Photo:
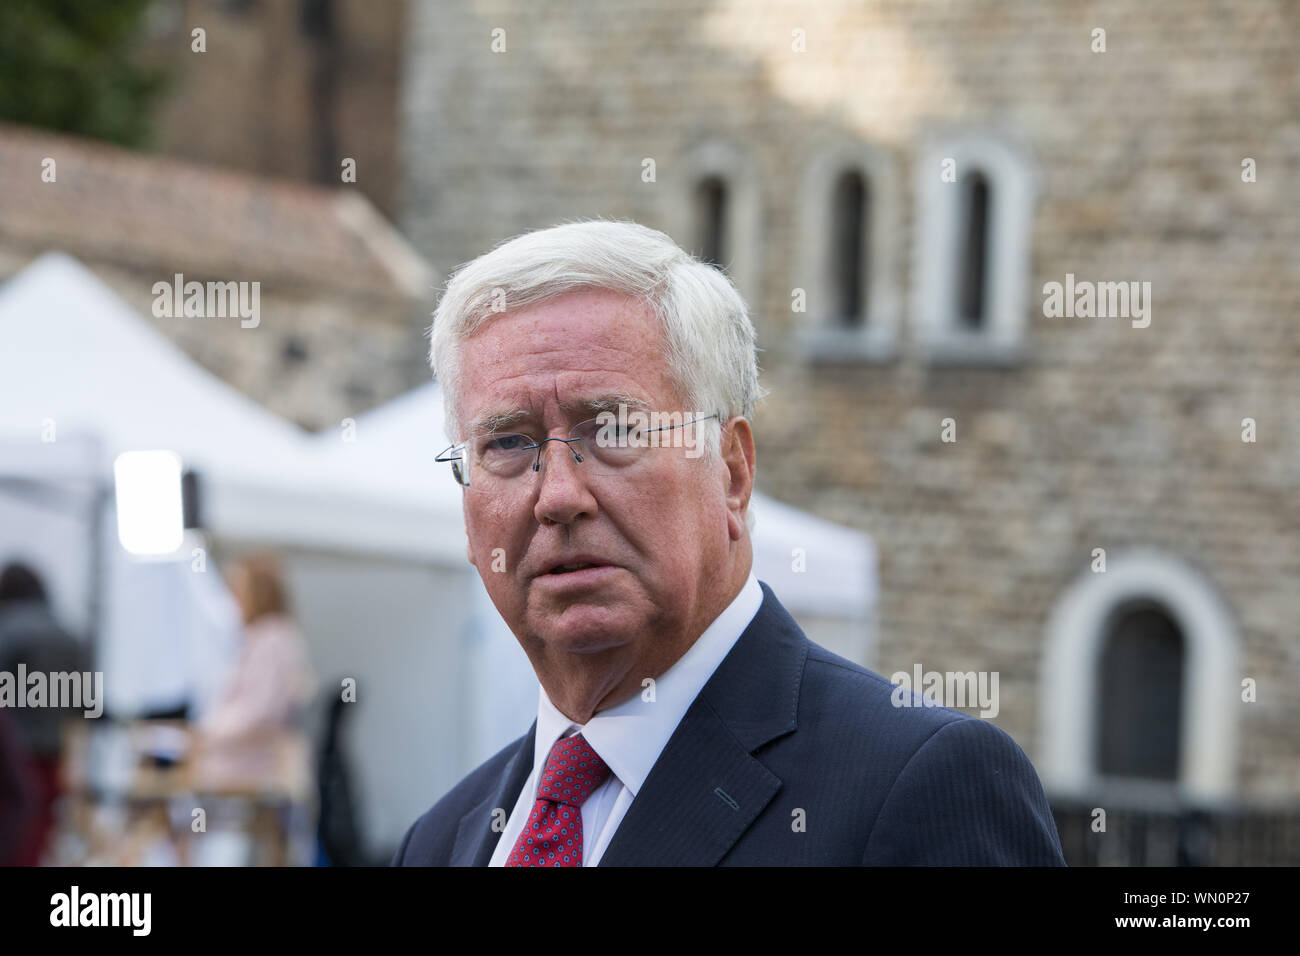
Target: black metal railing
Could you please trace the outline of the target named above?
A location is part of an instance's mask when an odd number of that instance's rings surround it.
[[[1239,807],[1230,809],[1113,807],[1101,802],[1090,804],[1052,800],[1052,808],[1066,862],[1071,866],[1215,866],[1300,865],[1300,808]],[[1105,810],[1104,818],[1095,811],[1099,809]]]

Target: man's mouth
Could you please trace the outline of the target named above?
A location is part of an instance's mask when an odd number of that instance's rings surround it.
[[[563,594],[571,595],[592,588],[601,588],[609,584],[618,571],[618,567],[593,554],[574,554],[566,556],[567,560],[556,563],[538,575],[534,580],[548,582],[541,585],[550,595]]]
[[[551,569],[548,574],[553,575],[564,574],[589,568],[604,566],[598,564],[582,562],[581,563],[565,564],[558,565]]]

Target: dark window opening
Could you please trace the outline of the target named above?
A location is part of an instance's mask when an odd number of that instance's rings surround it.
[[[334,0],[302,0],[300,10],[300,29],[313,46],[311,62],[309,96],[307,107],[311,120],[312,154],[315,180],[320,183],[338,184],[341,160],[335,123],[338,102],[337,87],[343,68],[342,42],[338,30]]]
[[[866,179],[858,171],[847,171],[837,180],[832,197],[832,275],[834,316],[842,324],[857,326],[864,322],[870,292],[868,271],[864,266],[870,259],[870,194]]]
[[[1182,730],[1183,679],[1186,655],[1183,634],[1173,618],[1158,606],[1130,605],[1113,614],[1108,624],[1098,675],[1097,701],[1099,705],[1098,770],[1101,775],[1177,781]]]
[[[697,252],[700,259],[713,265],[725,267],[728,253],[727,221],[729,200],[727,186],[721,177],[712,175],[704,178],[698,183],[695,192]]]
[[[332,36],[334,32],[334,19],[333,0],[302,0],[300,7],[300,16],[299,23],[302,33],[308,37],[318,39]]]
[[[990,186],[984,173],[975,172],[964,178],[964,218],[960,244],[961,274],[958,290],[958,314],[961,324],[968,329],[981,330],[987,325],[987,273],[989,240],[991,224],[990,207]]]

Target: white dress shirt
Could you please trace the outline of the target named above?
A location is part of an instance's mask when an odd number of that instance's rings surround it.
[[[674,665],[654,682],[654,701],[644,701],[645,691],[593,716],[585,725],[577,725],[555,708],[544,688],[540,688],[533,768],[522,789],[488,865],[504,866],[537,800],[537,779],[555,741],[579,732],[612,771],[605,781],[591,793],[581,808],[583,831],[583,866],[596,866],[610,843],[627,810],[644,783],[661,752],[705,684],[751,622],[762,602],[762,592],[752,572],[736,597]]]

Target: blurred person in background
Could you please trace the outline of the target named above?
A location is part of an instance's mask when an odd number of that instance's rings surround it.
[[[0,866],[16,865],[20,862],[19,858],[35,813],[35,784],[28,769],[26,752],[20,746],[11,718],[5,709],[0,709]]]
[[[28,673],[54,674],[86,671],[90,661],[85,647],[56,621],[41,577],[29,565],[12,561],[0,573],[0,671],[16,675],[21,663]],[[10,714],[14,751],[22,757],[28,782],[31,818],[12,853],[12,862],[18,865],[38,865],[53,827],[55,806],[61,794],[60,770],[63,748],[63,725],[66,720],[83,717],[83,709],[48,707],[15,707]],[[19,687],[17,692],[25,693],[27,688]]]
[[[227,568],[227,582],[240,607],[245,632],[235,667],[214,706],[196,725],[196,774],[202,784],[238,787],[276,781],[305,782],[309,750],[304,739],[308,712],[316,693],[316,679],[302,634],[291,613],[279,562],[267,555],[254,555],[236,561]]]

